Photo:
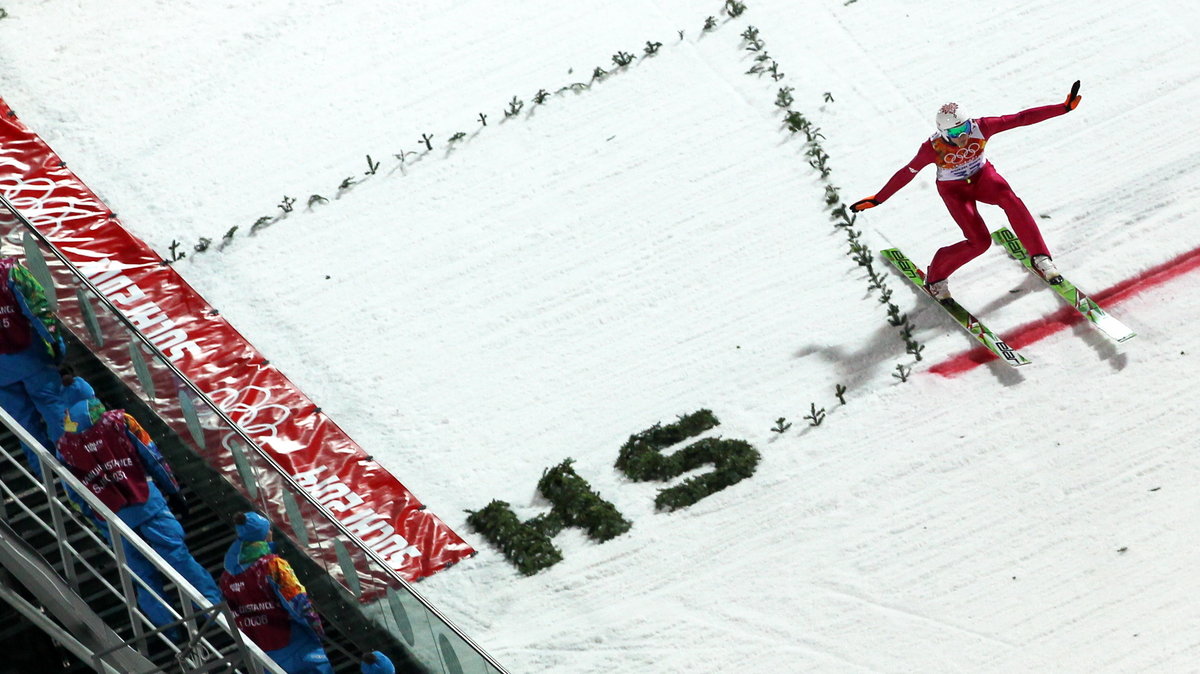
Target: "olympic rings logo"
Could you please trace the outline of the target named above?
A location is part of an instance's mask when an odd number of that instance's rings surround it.
[[[273,439],[278,437],[278,428],[292,417],[292,410],[286,406],[272,401],[272,390],[259,386],[248,386],[241,390],[229,387],[213,392],[210,396],[214,403],[229,416],[231,420],[249,435],[257,439]],[[230,430],[222,442],[227,448],[237,434]]]
[[[97,212],[94,205],[90,208],[85,200],[64,193],[53,180],[46,178],[37,178],[22,182],[16,179],[0,179],[0,192],[18,209],[32,221],[37,222],[40,231],[49,238],[61,237],[70,221],[85,220],[96,217]],[[0,166],[8,165],[8,162],[0,161]]]
[[[950,165],[956,165],[965,163],[975,158],[980,154],[982,147],[979,142],[973,141],[971,144],[952,153],[943,154],[943,161]]]

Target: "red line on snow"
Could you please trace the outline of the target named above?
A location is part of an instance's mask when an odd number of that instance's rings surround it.
[[[1137,276],[1119,283],[1091,296],[1095,301],[1105,306],[1117,304],[1144,291],[1160,285],[1200,267],[1200,248],[1196,248]],[[1040,319],[1016,328],[1005,340],[1011,346],[1018,349],[1041,340],[1084,320],[1080,314],[1069,306],[1063,306],[1060,310]],[[998,358],[981,346],[929,367],[929,371],[945,377],[955,376]]]

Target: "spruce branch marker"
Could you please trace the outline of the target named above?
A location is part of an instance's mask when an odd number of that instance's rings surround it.
[[[846,401],[844,396],[848,388],[840,383],[835,385],[835,395],[838,399],[841,405],[845,405]]]
[[[524,106],[524,102],[514,95],[514,96],[508,105],[508,110],[505,111],[505,117],[508,118],[518,115]]]
[[[729,14],[730,17],[737,17],[746,11],[746,6],[744,3],[733,0],[726,0],[724,11]]]
[[[810,414],[804,416],[804,418],[810,422],[810,426],[819,426],[824,420],[826,416],[826,410],[823,408],[817,410],[815,403],[810,403]]]
[[[821,180],[825,181],[825,202],[835,227],[845,229],[850,247],[848,252],[857,266],[864,268],[868,276],[870,292],[879,291],[879,302],[887,306],[889,324],[898,328],[906,347],[906,352],[921,360],[924,347],[913,338],[913,326],[908,319],[891,300],[892,292],[886,285],[883,275],[874,269],[871,248],[859,240],[863,232],[853,228],[856,216],[850,213],[846,204],[842,202],[838,188],[828,181],[832,170],[829,164],[830,157],[819,144],[826,136],[801,113],[789,108],[794,103],[793,88],[784,86],[777,91],[775,106],[786,110],[783,121],[784,126],[792,133],[804,133],[808,145],[806,153],[810,167],[819,172]],[[777,82],[784,77],[778,62],[770,58],[759,30],[753,26],[748,26],[741,34],[746,51],[756,52],[755,63],[745,74],[760,76],[768,72]],[[739,15],[746,8],[742,3],[726,0],[724,11],[731,16]],[[822,95],[825,103],[835,102],[832,93],[827,91]],[[711,16],[706,28],[714,24]],[[814,403],[814,412],[812,422],[817,417]]]
[[[175,262],[186,257],[186,253],[177,252],[181,244],[176,240],[173,239],[169,247],[170,255],[170,262]]]
[[[906,353],[913,355],[917,361],[922,361],[922,353],[925,347],[924,345],[918,343],[916,340],[908,339],[906,342]]]
[[[787,431],[792,425],[791,423],[787,422],[785,417],[781,417],[776,420],[776,425],[770,430],[776,433],[781,434]]]
[[[230,245],[239,227],[235,225],[232,227],[223,235],[219,250],[223,250],[226,246]]]
[[[765,51],[765,44],[758,37],[758,29],[750,25],[742,35],[743,39],[752,43],[749,49],[753,51],[761,51],[757,59],[761,65],[755,72],[761,75],[768,67],[765,63],[769,58]],[[578,82],[557,89],[555,93],[560,94],[568,90],[578,93],[591,88],[591,84],[608,76],[609,72],[598,66],[594,69],[590,83]],[[740,16],[746,9],[745,3],[734,0],[725,0],[720,12],[732,18]],[[620,50],[611,57],[617,69],[624,68],[638,60],[634,54]],[[664,43],[648,39],[642,49],[644,58],[659,54]],[[524,107],[524,102],[514,95],[505,116],[514,117]],[[296,199],[285,195],[277,206],[286,215],[293,211]],[[334,198],[340,198],[342,192],[358,184],[353,175],[345,178],[338,186],[338,193]],[[367,168],[363,175],[375,175],[382,164],[366,154]],[[282,218],[265,216],[258,219],[251,227],[251,232]],[[545,89],[539,89],[532,99],[536,105],[543,105],[551,94]],[[717,16],[707,16],[702,30],[708,32],[718,28]],[[313,193],[307,200],[308,209],[319,203],[329,203],[329,199]],[[226,232],[218,249],[222,249],[231,242],[237,229],[236,225]],[[194,248],[198,253],[207,250],[212,240],[202,236]],[[770,71],[776,80],[783,77],[778,63],[771,61]],[[421,154],[421,152],[393,154],[400,162],[401,173],[405,173],[405,159],[407,154]],[[422,134],[422,141],[427,152],[433,150],[431,134]],[[467,133],[459,132],[451,136],[448,144],[452,145],[467,137]],[[487,127],[487,114],[480,112],[477,118],[481,126]],[[676,31],[680,41],[685,39],[686,31],[681,29]],[[8,17],[8,12],[0,7],[0,19]],[[8,110],[7,117],[15,117],[15,112]],[[574,73],[574,68],[569,68],[568,74]],[[452,152],[452,147],[447,150],[447,156]],[[789,104],[791,88],[786,88],[789,95]],[[788,104],[780,102],[780,108]]]
[[[901,382],[907,382],[909,376],[911,372],[911,367],[907,367],[902,364],[896,364],[895,372],[891,375],[896,378]]]

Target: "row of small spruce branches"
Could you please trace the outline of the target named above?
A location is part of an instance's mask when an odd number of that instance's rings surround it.
[[[597,82],[602,81],[615,72],[625,69],[637,59],[633,54],[619,49],[611,58],[612,70],[607,70],[602,66],[594,67],[590,81],[572,83],[555,89],[553,93],[546,89],[539,89],[531,99],[534,106],[544,105],[552,95],[561,95],[567,92],[578,93],[589,89]],[[259,217],[249,227],[249,232],[254,233],[283,219],[294,210],[296,198],[285,195],[277,206],[281,213]],[[399,162],[399,168],[403,174],[409,157],[415,155],[420,156],[434,149],[434,135],[422,133],[421,142],[424,148],[423,152],[402,151],[393,155]],[[518,116],[526,105],[525,101],[514,95],[503,112],[506,119]],[[744,3],[727,0],[721,11],[731,17],[739,16],[747,10]],[[169,246],[170,256],[165,262],[169,264],[185,258],[188,254],[180,249],[184,246],[177,240],[173,240]],[[354,174],[342,179],[335,192],[338,196],[363,181]],[[216,247],[219,251],[231,244],[241,227],[233,226],[224,233]],[[642,49],[642,59],[655,56],[663,46],[662,42],[648,40]],[[202,253],[213,247],[214,240],[210,237],[201,237],[192,247],[193,252]],[[311,194],[306,201],[306,206],[310,210],[317,205],[329,203],[329,199],[319,194]],[[459,131],[449,137],[447,144],[449,151],[468,136],[467,132]],[[367,169],[364,175],[369,176],[376,175],[381,163],[366,155]],[[714,16],[708,16],[702,30],[706,32],[714,30],[718,25]],[[488,115],[482,112],[476,118],[482,128],[487,126]],[[684,40],[685,30],[678,30],[679,40]],[[0,8],[0,19],[5,16]]]
[[[818,126],[792,107],[795,102],[793,86],[782,86],[777,93],[775,104],[784,114],[783,125],[793,134],[804,133],[810,167],[819,173],[820,179],[824,184],[825,203],[836,228],[845,231],[848,247],[847,253],[855,264],[866,271],[869,293],[878,292],[880,303],[886,306],[888,324],[896,328],[905,345],[906,352],[920,362],[924,348],[914,337],[915,326],[892,300],[892,290],[887,286],[886,275],[874,267],[875,256],[869,245],[862,240],[862,231],[854,228],[856,217],[841,198],[839,190],[830,179],[832,169],[829,163],[830,156],[820,144],[825,138]],[[764,40],[756,27],[749,26],[741,35],[746,50],[756,53],[756,64],[746,73],[760,76],[768,71],[777,82],[784,77],[777,62],[769,57]],[[906,381],[911,368],[898,363],[894,376],[902,382]],[[831,92],[824,92],[823,99],[825,103],[834,103]]]
[[[825,407],[817,408],[816,403],[812,402],[810,405],[810,413],[802,417],[809,422],[810,427],[815,427],[820,425],[825,420],[827,413]],[[785,417],[781,417],[776,420],[776,425],[770,430],[776,433],[782,434],[791,428],[792,424]],[[841,384],[835,384],[835,395],[841,405],[846,405],[845,394],[848,388]]]

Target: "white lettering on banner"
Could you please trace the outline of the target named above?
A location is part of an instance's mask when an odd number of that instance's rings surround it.
[[[145,293],[140,288],[133,284],[133,281],[127,277],[122,275],[102,284],[97,284],[97,289],[102,293],[108,296],[113,303],[119,305],[128,305],[135,301],[145,297]],[[117,291],[129,288],[128,292],[122,293]]]
[[[386,518],[368,507],[349,517],[339,519],[353,533],[390,564],[398,567],[406,557],[418,557],[423,553],[415,546],[411,545],[403,536],[396,534],[394,527],[387,523]],[[320,476],[326,470],[326,466],[318,466],[294,476],[298,484],[311,494],[323,505],[334,511],[343,512],[354,506],[336,500],[348,495],[352,501],[362,505],[363,500],[334,475],[320,481]]]
[[[122,309],[122,313],[137,329],[142,331],[149,341],[169,358],[174,361],[190,355],[194,359],[200,359],[203,354],[201,348],[181,329],[171,329],[175,324],[167,318],[166,312],[147,296],[144,291],[126,276],[107,268],[112,264],[109,258],[83,265],[79,268],[112,303]],[[146,328],[158,326],[164,324],[157,331],[147,332]],[[146,301],[133,306],[142,300]]]
[[[423,553],[414,545],[410,545],[402,535],[394,534],[385,542],[378,540],[368,543],[387,563],[395,567],[399,567],[403,565],[405,559],[411,557],[419,557]]]
[[[350,532],[365,540],[368,534],[378,531],[382,531],[385,537],[394,533],[394,528],[388,524],[383,516],[368,508],[355,515],[343,520]]]
[[[167,315],[156,306],[151,303],[145,306],[150,310],[138,310],[127,315],[130,320],[146,337],[152,341],[158,337],[164,332],[165,328],[160,328],[152,333],[147,328],[153,327],[165,322],[171,324],[165,327],[167,328],[171,327],[175,324],[167,319]],[[152,313],[155,311],[159,312],[156,314]]]
[[[364,503],[363,499],[342,482],[335,482],[325,485],[319,494],[314,492],[318,499],[332,511],[337,512],[345,512]],[[345,501],[337,501],[343,496],[347,497]]]
[[[316,484],[320,474],[326,470],[326,466],[317,466],[310,470],[298,473],[293,477],[299,485],[307,490]]]

